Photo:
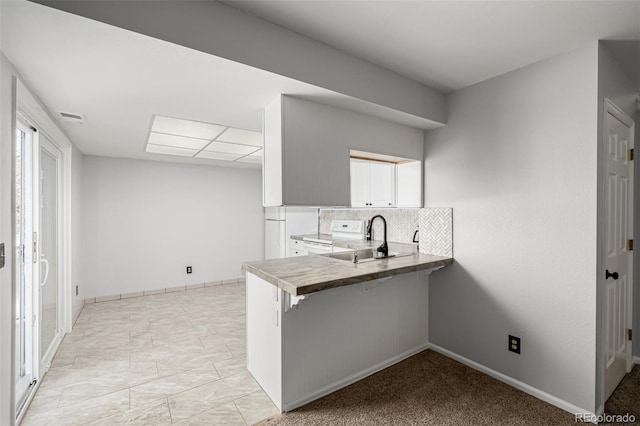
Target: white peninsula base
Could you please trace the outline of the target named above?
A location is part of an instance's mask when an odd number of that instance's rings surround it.
[[[428,344],[428,276],[434,269],[418,271],[344,286],[316,292],[306,296],[301,300],[251,273],[247,273],[247,367],[281,412],[294,409],[381,370],[425,349]]]

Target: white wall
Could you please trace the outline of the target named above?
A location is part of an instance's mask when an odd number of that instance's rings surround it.
[[[14,381],[13,366],[13,339],[12,335],[14,322],[12,318],[13,283],[12,272],[14,238],[12,238],[12,224],[13,212],[11,199],[12,199],[13,138],[14,124],[12,86],[12,77],[18,73],[0,51],[0,242],[5,242],[6,266],[0,270],[0,425],[11,425],[15,418],[12,390]]]
[[[613,41],[599,43],[598,60],[598,128],[597,132],[599,149],[601,153],[601,158],[606,158],[604,152],[604,131],[602,118],[604,113],[604,100],[606,97],[632,118],[635,118],[635,109],[638,86],[630,77],[640,75],[640,70],[636,69],[635,73],[631,70],[626,70],[614,57],[609,50]],[[640,295],[638,291],[638,281],[640,274],[638,258],[640,254],[636,251],[634,255],[634,284],[636,301],[640,300]],[[640,215],[639,206],[640,196],[636,195],[634,201],[636,224],[634,228],[636,236],[639,229],[637,219]],[[637,194],[640,187],[640,174],[636,168],[634,193]],[[599,358],[598,363],[599,368],[598,381],[604,380],[604,371]],[[600,246],[604,252],[606,236],[603,229],[599,237],[601,242]],[[635,329],[639,330],[637,310],[640,304],[635,303]],[[604,300],[604,286],[600,284],[598,295],[599,300]],[[603,314],[598,311],[598,332],[601,328]],[[640,343],[636,338],[634,354],[640,353]],[[599,405],[604,404],[604,394],[597,395]],[[599,174],[604,175],[604,161],[599,167]],[[599,189],[599,198],[605,193],[602,185]],[[604,264],[598,273],[601,278],[604,273]],[[598,341],[599,346],[603,336],[598,333]],[[599,257],[604,258],[604,253],[600,253]],[[606,214],[603,210],[601,214]]]
[[[74,145],[72,155],[73,160],[72,163],[72,211],[72,227],[71,231],[72,245],[71,276],[72,290],[72,317],[74,324],[82,310],[85,291],[85,286],[83,280],[83,267],[84,261],[83,256],[82,225],[83,209],[82,198],[83,166],[83,155]],[[75,294],[75,286],[78,286],[78,295]]]
[[[455,264],[431,276],[429,316],[431,342],[585,410],[595,411],[596,295],[597,47],[596,42],[582,49],[540,62],[461,90],[448,96],[448,123],[446,127],[426,132],[425,141],[425,205],[453,207]],[[522,355],[517,355],[506,350],[508,333],[522,338]]]
[[[89,156],[85,156],[83,176],[83,233],[85,298],[121,294],[242,277],[241,262],[263,258],[264,219],[260,170],[211,167]],[[188,265],[193,266],[193,273],[187,276],[185,269]]]

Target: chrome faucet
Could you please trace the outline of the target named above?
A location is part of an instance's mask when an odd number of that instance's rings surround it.
[[[384,236],[383,243],[377,248],[377,252],[382,254],[380,257],[388,257],[387,233],[387,226],[386,219],[381,215],[375,215],[370,219],[367,230],[367,239],[369,242],[372,238],[372,231],[373,223],[376,218],[380,218],[383,222]]]

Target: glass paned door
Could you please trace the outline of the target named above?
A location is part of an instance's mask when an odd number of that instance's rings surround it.
[[[40,202],[39,239],[38,246],[39,250],[40,282],[40,357],[43,362],[47,362],[52,354],[47,355],[58,336],[59,330],[59,266],[58,251],[60,231],[59,220],[60,190],[61,154],[59,150],[44,137],[41,137],[39,162],[40,170],[40,189],[39,194]]]
[[[15,397],[17,408],[23,404],[33,380],[34,330],[33,324],[34,304],[32,239],[33,231],[33,226],[32,153],[34,130],[21,122],[17,122],[15,145],[15,171],[16,175],[15,198],[15,269],[16,273],[15,292],[15,353],[16,393]]]

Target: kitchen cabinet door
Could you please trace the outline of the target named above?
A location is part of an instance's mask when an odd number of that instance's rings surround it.
[[[396,167],[396,180],[397,184],[396,197],[397,200],[396,205],[399,207],[422,207],[422,162],[418,161],[412,161],[414,162],[399,163]]]
[[[352,158],[350,167],[351,169],[351,207],[365,207],[369,205],[368,194],[369,166],[368,161],[353,159]]]
[[[375,207],[388,207],[395,206],[395,164],[373,161],[369,163],[369,205]]]
[[[395,206],[395,164],[383,162],[357,159],[351,159],[351,207],[390,207]]]

